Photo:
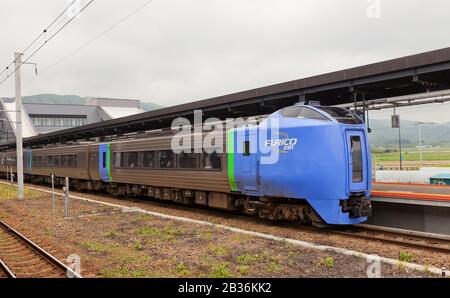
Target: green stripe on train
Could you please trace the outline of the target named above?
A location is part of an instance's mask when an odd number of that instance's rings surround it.
[[[227,143],[228,171],[228,177],[230,185],[231,190],[233,191],[237,191],[237,188],[235,180],[234,169],[234,143],[235,145],[234,136],[234,131],[232,128],[231,130],[227,132]]]

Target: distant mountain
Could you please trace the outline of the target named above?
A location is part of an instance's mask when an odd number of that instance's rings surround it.
[[[372,131],[369,135],[369,137],[372,147],[380,147],[389,148],[398,146],[399,130],[391,128],[391,119],[381,120],[371,119],[369,124]],[[450,122],[443,124],[421,124],[422,136],[422,145],[439,146],[450,146]],[[401,120],[401,132],[402,144],[406,147],[415,147],[419,145],[419,128],[417,124],[421,122],[406,120]]]
[[[82,105],[84,104],[93,97],[82,97],[75,95],[67,95],[45,94],[37,94],[39,95],[23,96],[22,99],[23,103],[52,104],[69,104]],[[145,111],[149,111],[157,109],[162,108],[162,106],[149,102],[141,102],[141,108]],[[14,101],[14,98],[3,98],[6,102],[10,102]]]

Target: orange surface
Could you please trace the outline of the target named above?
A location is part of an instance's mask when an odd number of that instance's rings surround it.
[[[445,201],[450,201],[450,186],[442,185],[419,184],[407,183],[397,183],[381,182],[373,183],[372,196],[377,197],[386,197],[408,199],[422,200]]]
[[[372,196],[377,197],[384,197],[403,198],[407,199],[426,200],[445,201],[449,201],[450,203],[450,196],[446,195],[429,194],[425,193],[406,192],[386,191],[372,191]]]

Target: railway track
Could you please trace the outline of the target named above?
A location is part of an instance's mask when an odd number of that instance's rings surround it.
[[[315,233],[334,234],[338,234],[348,236],[355,238],[365,239],[385,243],[395,244],[410,247],[435,251],[438,252],[450,253],[450,236],[432,234],[413,231],[361,224],[352,226],[347,226],[340,228],[331,227],[327,228],[321,228],[310,226],[300,226],[294,223],[280,222],[276,223],[264,220],[253,218],[243,215],[227,213],[222,211],[210,209],[202,209],[200,210],[215,214],[222,217],[233,218],[240,218],[248,220],[255,220],[261,223],[267,223],[299,229],[306,231]],[[182,210],[189,209],[198,211],[199,207],[191,207],[183,206]],[[165,203],[165,207],[170,206],[179,209],[181,205],[172,205]],[[145,201],[149,203],[155,203],[159,205],[157,201]],[[137,199],[135,200],[142,203],[143,201]],[[113,196],[107,196],[113,198]]]
[[[7,278],[65,278],[69,275],[75,277],[82,277],[74,272],[61,262],[40,247],[12,228],[0,220],[0,277]]]
[[[416,248],[420,248],[439,252],[450,253],[450,236],[432,234],[412,231],[392,228],[368,225],[354,225],[352,228],[334,229],[331,231],[334,233],[372,240],[397,244]]]

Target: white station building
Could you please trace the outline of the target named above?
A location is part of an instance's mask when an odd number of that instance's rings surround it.
[[[142,108],[139,100],[103,98],[92,98],[84,104],[77,105],[73,104],[58,104],[24,103],[22,106],[22,117],[23,137],[25,138],[60,130],[127,116],[145,112]],[[0,99],[0,144],[15,140],[16,106],[15,101]]]

